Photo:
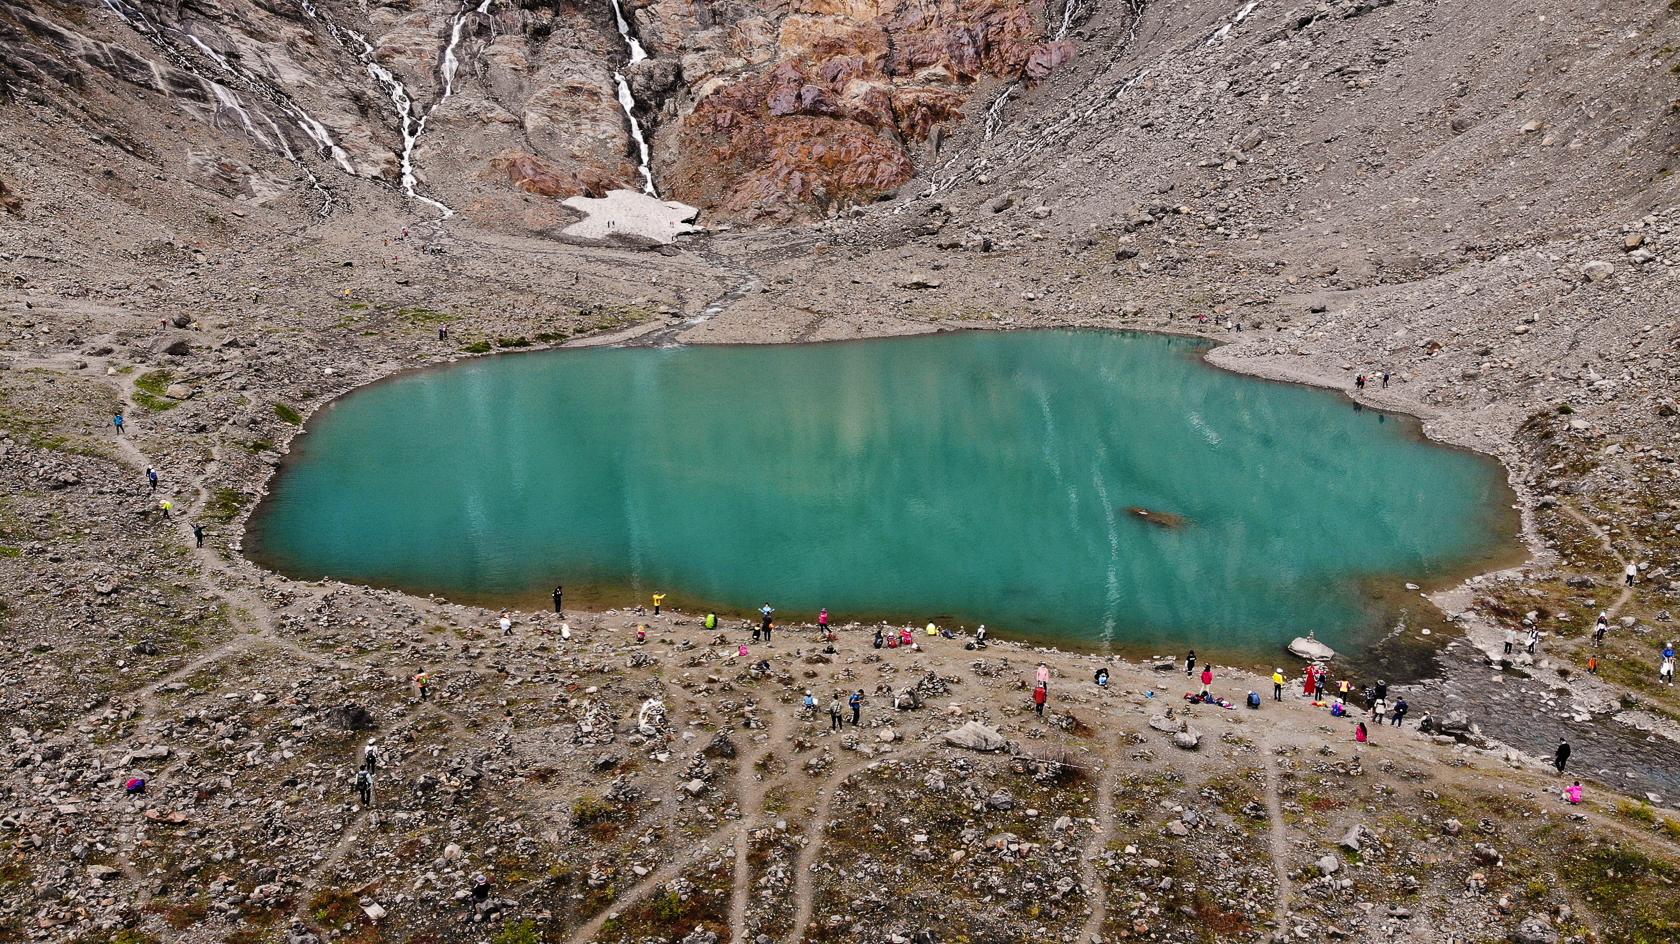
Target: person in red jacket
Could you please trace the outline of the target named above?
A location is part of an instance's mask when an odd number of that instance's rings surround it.
[[[1204,667],[1201,676],[1201,684],[1202,682],[1201,694],[1204,698],[1209,695],[1209,690],[1214,678],[1214,674],[1210,663]]]
[[[1033,691],[1033,700],[1037,714],[1042,719],[1047,701],[1047,687],[1041,683],[1036,685]]]

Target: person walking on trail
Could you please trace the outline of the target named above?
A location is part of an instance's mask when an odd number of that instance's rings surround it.
[[[652,595],[653,611],[656,616],[660,614],[661,609],[663,602],[666,597],[665,593],[656,593]]]
[[[125,420],[122,412],[116,412],[113,418],[113,424],[118,435],[123,435],[125,428]]]
[[[1596,645],[1602,645],[1608,629],[1608,615],[1606,611],[1601,611],[1597,618],[1593,635],[1593,640]]]
[[[153,467],[147,466],[145,473],[150,486],[150,490],[155,493],[159,483],[159,474]]]
[[[421,702],[426,702],[429,696],[430,678],[428,673],[423,669],[414,674],[413,682],[418,697]]]
[[[843,718],[842,707],[837,694],[832,696],[829,706],[829,712],[831,724],[830,731],[840,731],[843,727]]]
[[[563,609],[563,585],[557,585],[554,590],[552,596],[554,611],[557,615],[562,613]]]
[[[363,808],[372,808],[372,780],[366,769],[358,769],[355,776],[355,788],[359,796]]]
[[[364,748],[361,768],[371,777],[377,775],[379,764],[379,757],[377,748],[374,742],[368,741]]]
[[[1405,715],[1409,709],[1409,705],[1404,696],[1400,696],[1396,702],[1391,717],[1393,726],[1401,726]]]
[[[1187,677],[1193,675],[1197,661],[1196,652],[1192,649],[1186,654],[1186,673]]]
[[[204,548],[205,530],[202,525],[195,522],[192,526],[192,532],[194,536],[197,548]]]
[[[1272,675],[1272,679],[1274,690],[1274,701],[1282,702],[1282,694],[1284,686],[1286,680],[1281,667],[1277,667]]]
[[[1047,688],[1050,680],[1050,671],[1046,663],[1040,662],[1037,667],[1035,673],[1035,680],[1038,685]]]
[[[1529,630],[1525,650],[1530,656],[1534,655],[1538,643],[1540,639],[1539,629],[1531,627]]]
[[[158,506],[162,516],[165,519],[170,519],[170,514],[173,509],[173,505],[171,501],[167,499],[161,499]]]
[[[508,610],[502,610],[498,622],[501,634],[504,637],[511,636],[513,624]]]
[[[1626,587],[1634,587],[1638,573],[1638,568],[1636,563],[1631,561],[1626,565],[1625,572]]]
[[[851,714],[851,723],[853,727],[857,727],[860,722],[860,716],[861,708],[864,698],[864,694],[862,689],[857,689],[848,697],[848,704]]]
[[[1508,655],[1513,654],[1517,636],[1515,629],[1508,627],[1505,632],[1504,645],[1503,654]]]
[[[1047,701],[1047,687],[1044,683],[1040,683],[1034,687],[1032,698],[1038,718],[1042,719]]]
[[[1210,688],[1214,678],[1214,673],[1210,663],[1204,669],[1201,675],[1201,694],[1204,698],[1208,696]]]
[[[1571,747],[1567,741],[1561,739],[1554,755],[1554,766],[1560,775],[1565,769],[1572,751]]]

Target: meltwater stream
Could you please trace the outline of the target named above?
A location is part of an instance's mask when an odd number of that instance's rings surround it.
[[[1506,560],[1516,531],[1502,469],[1489,459],[1422,441],[1411,421],[1365,410],[1332,393],[1237,376],[1206,365],[1200,343],[1154,335],[1047,331],[957,334],[814,345],[566,350],[482,359],[398,377],[335,401],[311,419],[254,519],[248,545],[257,561],[300,578],[327,576],[483,601],[537,602],[559,582],[576,605],[624,606],[660,590],[679,608],[747,611],[770,599],[790,620],[826,607],[843,620],[873,617],[976,623],[1062,642],[1115,646],[1187,641],[1265,652],[1308,630],[1338,646],[1376,634],[1407,581],[1425,584]]]
[[[658,196],[652,173],[650,149],[635,111],[636,103],[626,78],[621,72],[613,71],[613,77],[616,85],[617,99],[627,118],[632,139],[638,148],[640,172],[644,181],[643,189],[647,194]],[[644,48],[632,32],[620,6],[620,0],[611,0],[616,26],[628,49],[629,64],[633,65],[648,58]]]

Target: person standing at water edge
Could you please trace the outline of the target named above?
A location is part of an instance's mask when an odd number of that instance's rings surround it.
[[[554,590],[552,596],[554,611],[557,614],[561,614],[563,609],[563,586],[557,585]]]
[[[512,621],[508,610],[502,610],[498,622],[502,637],[512,636]]]
[[[1201,694],[1204,698],[1208,696],[1214,677],[1212,666],[1209,663],[1204,669],[1201,675]]]
[[[1566,740],[1560,740],[1554,756],[1554,765],[1557,771],[1561,774],[1565,769],[1570,756],[1572,752],[1571,747]]]
[[[705,617],[703,623],[705,629],[709,631],[715,631],[717,627],[717,618],[716,613],[708,612]]]
[[[819,633],[826,639],[829,628],[829,614],[826,607],[821,609],[818,618]]]
[[[1283,688],[1285,683],[1285,677],[1280,666],[1274,672],[1272,676],[1272,680],[1274,688],[1274,701],[1281,701]]]
[[[662,604],[667,595],[663,593],[656,593],[652,595],[653,612],[656,616],[660,614]]]
[[[1186,656],[1186,673],[1187,677],[1193,675],[1197,660],[1195,650],[1191,649]]]

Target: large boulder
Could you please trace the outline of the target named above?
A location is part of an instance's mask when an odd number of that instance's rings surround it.
[[[959,727],[945,734],[946,742],[951,745],[971,750],[986,752],[1002,750],[1007,747],[1008,742],[998,731],[977,721],[970,721]]]
[[[1334,658],[1336,654],[1333,648],[1321,642],[1310,635],[1306,637],[1297,637],[1288,644],[1288,651],[1300,658],[1315,661],[1326,661]]]

